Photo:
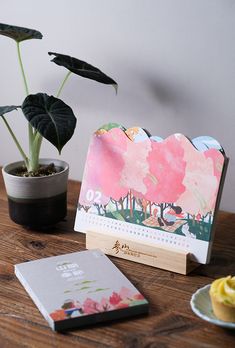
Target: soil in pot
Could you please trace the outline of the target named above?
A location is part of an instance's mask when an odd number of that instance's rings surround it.
[[[40,177],[52,175],[56,173],[58,173],[62,171],[64,169],[61,167],[56,167],[54,163],[51,163],[47,165],[40,165],[38,170],[35,172],[28,172],[26,167],[24,165],[20,167],[18,167],[9,172],[9,174],[22,177]]]

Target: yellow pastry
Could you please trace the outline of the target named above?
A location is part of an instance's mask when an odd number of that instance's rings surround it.
[[[216,279],[211,285],[210,291],[210,295],[212,303],[212,307],[215,315],[218,319],[228,322],[235,322],[235,276],[227,276],[227,277]]]

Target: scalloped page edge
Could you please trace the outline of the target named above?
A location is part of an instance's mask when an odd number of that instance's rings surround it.
[[[135,126],[127,128],[120,124],[112,122],[114,123],[108,123],[100,127],[94,134],[99,135],[106,133],[110,131],[115,128],[121,129],[126,135],[130,140],[136,143],[149,139],[158,142],[162,142],[172,136],[172,135],[177,136],[183,136],[190,141],[190,142],[198,151],[202,152],[206,151],[210,149],[215,149],[219,151],[225,156],[225,151],[219,142],[214,138],[210,136],[199,136],[192,139],[180,133],[176,133],[169,136],[164,139],[159,136],[153,136],[145,129],[138,126]]]

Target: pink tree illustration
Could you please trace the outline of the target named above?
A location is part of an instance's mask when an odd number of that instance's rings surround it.
[[[149,154],[148,159],[149,167],[149,171],[144,181],[147,190],[144,197],[151,205],[155,204],[159,205],[161,217],[163,219],[164,211],[168,205],[176,202],[185,190],[185,186],[183,183],[185,172],[186,163],[184,157],[184,150],[181,143],[184,136],[176,134],[169,137],[162,142],[151,141],[152,150]]]
[[[107,132],[102,134],[94,134],[91,141],[88,152],[84,173],[82,185],[80,194],[79,203],[85,206],[97,205],[97,207],[106,205],[112,197],[115,201],[119,201],[127,195],[128,189],[121,185],[120,181],[122,169],[124,166],[123,153],[126,151],[128,138],[122,130],[118,128],[114,128]]]
[[[223,169],[224,163],[224,158],[223,154],[219,151],[215,149],[212,148],[204,152],[204,156],[211,159],[213,163],[214,175],[217,179],[218,183],[220,181]]]
[[[149,171],[149,165],[147,159],[148,155],[151,150],[151,143],[149,139],[136,143],[128,139],[127,144],[126,150],[123,154],[124,165],[121,173],[121,177],[120,181],[121,185],[129,190],[128,197],[130,208],[130,216],[133,217],[133,211],[136,198],[141,198],[147,193],[147,188],[144,182],[144,179]]]
[[[185,177],[182,183],[185,185],[186,189],[179,198],[177,202],[183,209],[186,212],[192,216],[193,220],[198,217],[203,218],[205,215],[213,213],[215,206],[224,160],[223,156],[217,149],[210,149],[204,152],[200,152],[193,147],[189,141],[184,141],[182,144],[185,153],[184,157],[186,161],[186,168]]]

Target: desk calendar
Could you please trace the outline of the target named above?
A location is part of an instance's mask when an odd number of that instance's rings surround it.
[[[227,159],[221,145],[213,138],[206,136],[200,137],[190,140],[182,134],[174,134],[164,139],[157,136],[150,136],[144,129],[137,127],[126,129],[120,125],[114,124],[108,124],[97,130],[93,135],[89,147],[79,200],[75,224],[75,230],[81,232],[94,231],[131,239],[143,243],[185,251],[189,253],[191,260],[201,263],[209,263],[215,218],[218,207],[227,165]]]

